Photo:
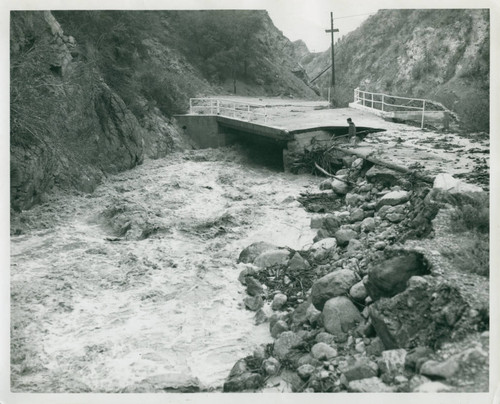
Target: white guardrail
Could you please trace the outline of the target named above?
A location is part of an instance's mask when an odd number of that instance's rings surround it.
[[[203,114],[218,115],[249,121],[262,121],[267,122],[268,114],[267,109],[265,105],[248,103],[238,101],[215,98],[191,98],[189,114]]]
[[[426,105],[435,105],[432,101],[424,99],[402,97],[379,93],[368,92],[356,88],[354,91],[354,103],[362,106],[366,108],[388,113],[401,114],[415,112],[420,112],[421,116],[421,128],[423,128],[426,111]]]

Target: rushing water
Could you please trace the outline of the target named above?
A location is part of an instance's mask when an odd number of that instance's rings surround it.
[[[250,243],[262,240],[299,249],[314,238],[309,225],[310,218],[294,198],[318,181],[310,177],[289,175],[251,164],[231,148],[172,155],[162,160],[150,161],[135,169],[110,178],[90,196],[61,196],[22,215],[32,229],[11,238],[11,374],[13,391],[38,392],[78,392],[163,391],[198,384],[203,389],[218,389],[236,360],[252,352],[255,347],[271,340],[267,324],[255,326],[252,312],[243,309],[244,289],[237,280],[241,267],[235,263],[239,252]]]

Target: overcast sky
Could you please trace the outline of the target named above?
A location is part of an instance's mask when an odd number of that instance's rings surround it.
[[[337,39],[355,29],[372,14],[376,13],[378,8],[375,2],[373,6],[361,7],[352,1],[347,3],[342,1],[320,0],[311,1],[307,2],[303,1],[289,0],[284,1],[278,0],[268,2],[265,8],[267,9],[274,23],[289,39],[293,41],[301,39],[306,43],[310,51],[317,52],[323,51],[329,48],[331,40],[330,35],[324,31],[330,28],[330,12],[334,12],[334,27],[339,29],[339,32],[334,34]]]

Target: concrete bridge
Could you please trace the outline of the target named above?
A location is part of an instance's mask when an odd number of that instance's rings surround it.
[[[230,117],[217,114],[217,110],[214,106],[201,113],[192,113],[185,115],[177,115],[176,118],[183,130],[201,148],[214,148],[238,143],[242,143],[248,146],[258,148],[264,152],[275,155],[276,159],[282,160],[284,170],[289,171],[291,154],[300,154],[309,149],[331,141],[333,137],[348,135],[347,117],[351,117],[357,125],[357,132],[376,132],[386,130],[379,127],[360,125],[362,121],[359,110],[348,108],[330,110],[320,109],[315,109],[309,105],[302,107],[298,103],[286,104],[286,99],[282,105],[277,105],[272,108],[267,107],[268,114],[261,113],[251,122],[251,108],[244,109],[244,114],[240,117]],[[324,116],[325,110],[329,112],[327,120]],[[232,115],[226,111],[222,112]],[[325,107],[320,104],[320,108]]]

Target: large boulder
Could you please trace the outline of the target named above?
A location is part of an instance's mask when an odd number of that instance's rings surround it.
[[[368,277],[365,283],[366,289],[371,299],[376,300],[381,297],[391,297],[405,290],[407,286],[407,282],[412,276],[419,275],[423,275],[429,273],[428,265],[427,261],[422,254],[415,252],[404,252],[402,255],[387,259],[376,264],[368,269]]]
[[[290,253],[287,249],[270,249],[260,254],[254,261],[254,265],[262,269],[276,265],[287,265],[289,261]]]
[[[346,333],[357,326],[362,320],[362,316],[350,299],[344,296],[337,296],[327,301],[323,308],[322,313],[324,328],[330,333],[338,337],[339,339],[344,338]]]
[[[277,246],[266,242],[255,242],[243,249],[240,254],[238,259],[238,263],[253,263],[256,258],[265,251],[277,249]]]
[[[438,279],[431,279],[425,282],[409,282],[409,286],[405,291],[390,298],[381,298],[369,306],[369,316],[375,330],[387,349],[403,348],[407,349],[413,346],[437,346],[444,341],[459,338],[463,333],[467,323],[461,320],[465,313],[469,312],[469,306],[464,300],[458,289]]]
[[[337,296],[346,295],[354,284],[359,280],[356,274],[352,271],[348,269],[341,269],[330,273],[315,281],[312,286],[311,295],[312,302],[318,310],[322,310],[325,303],[327,301],[331,298]]]

